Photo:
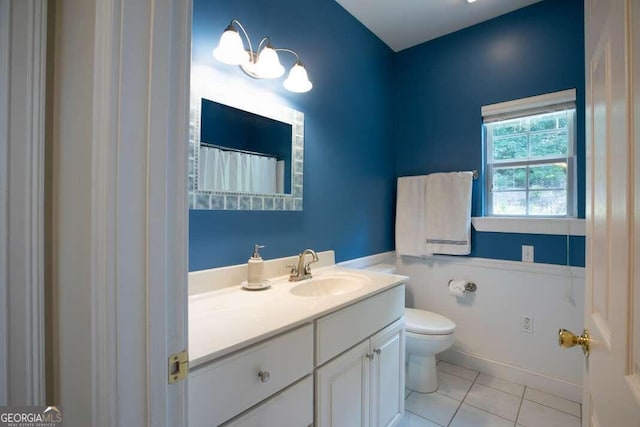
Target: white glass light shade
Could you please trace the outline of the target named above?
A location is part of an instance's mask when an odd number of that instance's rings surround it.
[[[238,32],[233,27],[229,26],[221,36],[218,47],[213,50],[213,56],[222,63],[233,65],[238,65],[246,63],[249,59],[249,53],[244,48],[242,40]]]
[[[255,68],[255,72],[262,78],[279,78],[284,74],[285,70],[279,60],[278,53],[274,49],[269,46],[265,46],[259,53]]]
[[[291,69],[287,78],[283,83],[283,86],[288,90],[292,92],[303,93],[309,91],[313,86],[309,79],[305,68],[300,62],[296,62],[296,63]]]

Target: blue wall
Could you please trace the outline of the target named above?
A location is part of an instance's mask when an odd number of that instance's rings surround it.
[[[583,5],[581,0],[548,0],[395,54],[333,0],[194,0],[193,39],[193,64],[228,74],[210,84],[227,84],[238,79],[259,91],[268,91],[279,97],[284,103],[305,113],[305,153],[304,212],[190,211],[190,271],[246,262],[254,243],[267,244],[262,256],[269,259],[293,254],[308,246],[318,250],[335,249],[338,261],[394,249],[395,177],[400,176],[459,170],[482,169],[481,106],[576,87],[577,91],[578,214],[584,218],[585,189],[584,168],[584,48]],[[275,46],[294,48],[302,57],[315,88],[306,94],[291,94],[281,87],[282,78],[274,81],[253,81],[238,69],[216,62],[210,54],[231,18],[239,19],[256,43],[262,35],[270,35]],[[521,259],[521,245],[534,245],[536,262],[584,266],[584,237],[473,232],[471,256],[512,260]],[[473,215],[482,215],[482,178],[474,183]],[[283,66],[290,66],[290,59],[282,55]]]
[[[443,171],[483,169],[481,106],[571,88],[577,88],[577,128],[578,216],[584,218],[585,210],[584,28],[583,23],[583,2],[579,0],[548,0],[400,52],[394,57],[394,120],[393,139],[397,176],[414,175]],[[584,237],[571,237],[568,257],[566,236],[554,236],[473,232],[471,256],[512,260],[521,260],[521,245],[535,245],[535,262],[561,264],[584,265]],[[472,216],[482,216],[482,210],[483,176],[474,183]]]
[[[395,167],[391,143],[391,92],[393,52],[333,0],[195,0],[193,18],[192,67],[206,67],[228,76],[209,83],[223,85],[241,83],[260,92],[265,90],[279,97],[284,104],[305,113],[304,211],[300,212],[189,211],[189,253],[190,271],[246,262],[255,243],[264,244],[263,256],[268,259],[291,255],[307,247],[317,250],[335,249],[337,261],[393,250]],[[282,78],[271,81],[255,81],[246,76],[237,68],[218,63],[210,54],[232,17],[237,19],[245,26],[254,44],[264,35],[270,35],[274,46],[291,48],[300,54],[315,88],[305,94],[292,94],[282,88]],[[292,58],[283,54],[280,59],[287,68],[292,65]]]

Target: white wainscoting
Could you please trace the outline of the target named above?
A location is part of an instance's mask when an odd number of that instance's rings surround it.
[[[579,348],[560,349],[558,345],[558,328],[564,328],[581,333],[583,328],[584,302],[584,268],[472,258],[437,256],[426,260],[401,256],[397,261],[397,273],[410,276],[407,286],[406,306],[437,312],[456,322],[456,340],[451,349],[441,354],[441,359],[580,402],[582,391],[583,354]],[[476,292],[459,299],[448,294],[448,281],[455,278],[476,282],[478,288]],[[524,314],[533,318],[533,334],[521,332],[521,318]]]

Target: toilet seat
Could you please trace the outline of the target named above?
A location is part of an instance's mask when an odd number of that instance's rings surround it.
[[[454,322],[447,318],[439,314],[423,310],[409,308],[405,308],[405,317],[406,331],[417,334],[426,335],[445,335],[452,334],[455,330],[456,326]]]

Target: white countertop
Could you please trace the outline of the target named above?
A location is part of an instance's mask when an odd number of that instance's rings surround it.
[[[243,290],[240,285],[189,296],[189,368],[193,368],[257,342],[276,335],[289,329],[312,321],[324,315],[407,281],[407,276],[385,274],[364,270],[358,270],[331,266],[314,270],[313,277],[320,277],[343,272],[365,276],[367,283],[363,288],[336,296],[310,297],[297,296],[290,293],[290,289],[307,281],[289,282],[287,275],[271,279],[272,285],[270,289],[257,291]]]

